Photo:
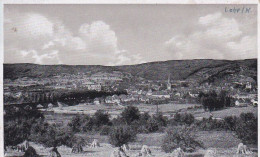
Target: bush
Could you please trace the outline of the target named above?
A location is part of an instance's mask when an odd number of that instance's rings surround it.
[[[257,117],[252,113],[242,113],[236,125],[236,129],[235,131],[239,139],[241,139],[244,143],[249,144],[257,144],[257,135],[258,131],[257,130],[258,126],[256,125],[258,125],[257,121],[258,123]]]
[[[72,118],[71,122],[68,123],[68,126],[70,126],[72,130],[72,131],[76,133],[81,131],[82,130],[81,126],[83,122],[84,123],[83,121],[84,117],[80,115],[77,115]]]
[[[156,120],[160,128],[161,127],[166,127],[168,122],[168,121],[167,117],[163,116],[163,114],[161,113],[159,113],[155,115],[154,114],[153,119],[155,119]]]
[[[94,118],[91,117],[87,115],[77,115],[73,117],[72,117],[71,121],[68,124],[68,125],[74,133],[83,132],[91,131],[93,129],[94,125]]]
[[[171,120],[170,124],[175,125],[185,125],[185,124],[189,125],[193,124],[195,119],[193,115],[188,113],[182,113],[184,114],[176,113],[174,117],[175,118]]]
[[[111,144],[117,147],[124,145],[122,144],[127,144],[127,143],[135,140],[136,136],[136,135],[135,131],[130,128],[132,127],[126,126],[116,126],[118,127],[114,127],[109,134],[109,140]]]
[[[111,126],[109,126],[105,125],[101,127],[100,131],[100,135],[109,135],[109,134],[111,130]]]
[[[228,130],[235,131],[236,129],[236,125],[238,121],[238,118],[235,116],[228,116],[224,118],[225,128]]]
[[[127,106],[121,114],[122,120],[124,120],[124,122],[128,125],[130,125],[133,121],[138,120],[139,120],[140,116],[140,113],[138,108],[133,106]]]
[[[147,122],[145,126],[145,133],[149,133],[158,131],[159,129],[159,125],[158,121],[154,118],[150,118]]]
[[[214,119],[211,117],[207,118],[203,118],[203,120],[196,122],[196,126],[200,129],[206,131],[219,130],[217,131],[221,130],[224,130],[225,128],[225,122],[222,120],[218,120]]]
[[[27,150],[26,150],[24,155],[22,156],[25,157],[38,157],[39,156],[36,151],[32,146],[29,146]]]
[[[47,147],[57,147],[63,145],[65,145],[69,147],[72,147],[74,138],[75,138],[73,133],[70,128],[66,127],[59,127],[55,125],[50,125],[46,123],[45,124],[41,126],[35,125],[34,126],[32,129],[30,137],[31,141],[42,144]]]
[[[178,126],[173,128],[169,128],[165,137],[163,140],[162,149],[167,153],[171,152],[177,148],[179,148],[179,146],[182,150],[192,152],[198,147],[203,147],[202,143],[201,142],[196,140],[195,137],[194,133],[193,135],[194,129],[195,128],[182,125],[184,126]]]
[[[104,125],[111,125],[110,118],[109,120],[109,115],[106,113],[103,112],[105,111],[99,110],[97,111],[96,112],[93,117],[93,121],[97,131],[98,130],[100,129],[98,128]]]

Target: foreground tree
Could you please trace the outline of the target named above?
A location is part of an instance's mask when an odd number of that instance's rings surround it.
[[[30,108],[26,109],[15,107],[10,107],[5,109],[6,114],[4,116],[4,143],[5,147],[8,146],[14,146],[23,142],[24,141],[29,139],[30,132],[33,125],[37,123],[42,123],[44,119],[44,117],[38,110]]]
[[[190,151],[190,152],[194,151],[197,147],[203,147],[202,143],[200,141],[196,140],[194,133],[194,128],[183,125],[184,126],[178,126],[173,128],[169,128],[167,131],[167,133],[163,141],[162,148],[166,153],[171,152],[176,149],[179,148],[180,148],[185,151]]]
[[[127,144],[127,143],[135,140],[136,136],[135,130],[134,132],[131,128],[132,127],[126,126],[117,126],[119,127],[114,127],[110,133],[109,136],[109,140],[111,144],[117,147],[119,147],[123,145],[123,144]]]
[[[49,154],[56,154],[57,156],[61,156],[60,155],[57,149],[58,146],[65,145],[72,148],[75,137],[72,131],[67,127],[59,127],[56,125],[50,125],[46,123],[45,124],[40,126],[36,124],[36,125],[33,126],[30,138],[33,141],[37,143],[43,144],[46,147],[53,147],[51,153]]]
[[[237,135],[244,143],[249,144],[257,144],[258,140],[257,141],[258,127],[258,120],[256,116],[252,113],[241,113],[241,114],[238,121],[237,120],[236,129],[235,131]]]

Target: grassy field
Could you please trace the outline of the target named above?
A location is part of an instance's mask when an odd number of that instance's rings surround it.
[[[205,131],[201,131],[196,134],[197,135],[197,139],[203,142],[205,148],[198,149],[196,152],[190,153],[185,153],[185,157],[204,157],[205,151],[209,148],[216,148],[218,157],[256,157],[257,153],[247,156],[242,156],[236,155],[236,147],[241,141],[234,136],[232,132],[220,131],[211,131],[209,132]],[[86,139],[86,141],[90,142],[97,138],[101,145],[101,147],[95,148],[84,147],[84,152],[79,154],[72,154],[70,148],[63,146],[59,147],[58,150],[62,157],[68,157],[72,156],[79,157],[109,157],[113,150],[113,146],[109,144],[108,138],[107,136],[93,135],[81,134],[81,136]],[[129,143],[130,149],[127,153],[130,157],[134,157],[141,149],[142,145],[148,145],[150,148],[154,157],[170,157],[170,154],[162,151],[161,146],[163,139],[165,135],[164,133],[152,133],[148,134],[138,134],[135,142]],[[34,147],[38,153],[42,156],[47,156],[50,148],[45,148],[41,145],[33,143],[29,144]],[[23,154],[20,152],[12,152],[8,151],[6,156],[19,156]]]
[[[246,156],[238,155],[236,153],[236,147],[241,141],[237,138],[233,132],[227,131],[200,131],[196,133],[197,139],[203,142],[204,148],[200,148],[193,153],[185,153],[185,157],[203,157],[207,149],[211,148],[215,148],[217,151],[217,157],[257,157],[256,151],[254,154]],[[123,106],[115,106],[93,105],[89,105],[79,104],[81,105],[65,107],[62,110],[58,108],[54,108],[54,112],[45,112],[45,116],[47,121],[51,123],[61,123],[66,124],[71,118],[77,114],[86,114],[93,115],[97,110],[101,109],[107,111],[113,117],[117,116],[121,113],[124,108]],[[78,154],[71,154],[71,148],[65,147],[64,146],[57,148],[63,157],[75,156],[76,157],[109,157],[113,150],[113,146],[109,144],[109,140],[108,136],[103,136],[96,133],[89,133],[87,134],[76,134],[79,136],[83,137],[87,142],[91,143],[95,138],[101,143],[101,147],[95,148],[84,147],[84,153]],[[154,157],[170,157],[170,155],[162,151],[161,146],[165,133],[152,133],[148,134],[138,134],[135,142],[130,143],[131,150],[126,153],[131,157],[135,156],[140,150],[143,145],[148,145],[151,149]],[[197,117],[209,117],[210,113],[205,111],[200,108],[194,108],[194,106],[200,106],[197,104],[164,104],[158,106],[159,111],[170,118],[173,115],[177,112],[190,113]],[[252,112],[257,115],[257,108],[250,106],[247,107],[239,107],[241,108],[234,107],[228,108],[218,111],[213,111],[211,114],[216,118],[223,118],[227,116],[232,115],[239,116],[243,112]],[[152,114],[156,113],[157,107],[155,106],[144,104],[134,105],[142,112],[148,112]],[[32,144],[40,155],[47,156],[49,148],[45,148],[40,145],[32,143]],[[251,145],[248,147],[256,149],[258,147],[255,145]],[[12,154],[13,152],[8,155],[11,156],[19,156],[19,154]]]
[[[218,118],[223,118],[227,116],[238,116],[242,113],[246,113],[251,112],[255,114],[257,117],[257,108],[256,108],[252,106],[249,106],[245,107],[232,107],[217,111],[213,111],[212,113],[213,117]],[[201,109],[199,110],[198,110],[194,112],[193,113],[195,117],[204,117],[208,118],[210,115],[210,113],[209,112],[205,112],[203,111],[205,110]]]
[[[121,106],[116,106],[96,105],[92,105],[78,104],[80,105],[64,107],[61,109],[57,107],[53,109],[55,111],[53,112],[43,112],[47,121],[51,123],[59,123],[64,124],[66,125],[69,120],[74,116],[78,114],[85,114],[92,115],[98,110],[103,110],[107,112],[108,112],[111,117],[112,118],[116,117],[122,112],[125,107]],[[210,115],[210,113],[198,108],[192,108],[195,106],[201,106],[198,104],[163,104],[158,106],[158,107],[159,112],[162,112],[164,116],[166,116],[170,118],[177,112],[190,113],[194,115],[196,117],[203,117],[208,118]],[[230,115],[238,116],[242,113],[253,112],[257,117],[257,108],[256,108],[252,106],[249,106],[245,107],[232,107],[217,111],[212,111],[212,113],[213,117],[218,118],[223,118],[227,116],[232,116]],[[148,112],[151,114],[155,114],[158,108],[154,105],[140,104],[138,105],[133,105],[136,106],[142,113],[144,112]]]

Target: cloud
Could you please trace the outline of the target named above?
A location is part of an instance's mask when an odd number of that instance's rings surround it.
[[[166,51],[168,56],[172,59],[226,59],[243,59],[248,57],[253,58],[257,57],[256,44],[256,37],[248,36],[243,36],[243,32],[239,29],[241,24],[232,18],[228,18],[224,17],[221,13],[214,13],[199,18],[197,23],[200,28],[201,29],[195,30],[189,35],[180,34],[176,35],[164,43],[164,47]],[[249,55],[247,57],[245,54],[246,51]]]
[[[257,45],[257,36],[244,36],[240,41],[234,42],[228,42],[227,45],[229,49],[234,50],[232,51],[238,54],[240,58],[256,58],[257,56],[257,49],[256,51]]]
[[[141,60],[140,57],[119,48],[118,46],[116,33],[111,28],[108,24],[102,21],[94,21],[91,23],[82,23],[78,28],[78,32],[73,34],[70,30],[61,20],[52,18],[36,13],[17,13],[15,14],[8,14],[5,18],[5,31],[6,36],[5,41],[6,41],[5,48],[5,62],[18,62],[27,63],[50,64],[91,64],[112,65],[131,64]],[[18,31],[16,32],[12,31],[14,27]],[[9,58],[16,58],[13,60]]]

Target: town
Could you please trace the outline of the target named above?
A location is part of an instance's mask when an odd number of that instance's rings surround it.
[[[93,74],[89,73],[83,73],[73,74],[61,73],[61,74],[46,78],[34,78],[24,77],[13,80],[9,79],[4,79],[4,99],[5,105],[12,104],[31,104],[29,103],[45,105],[46,108],[49,103],[55,103],[57,106],[57,101],[63,101],[66,105],[66,101],[76,99],[81,102],[90,103],[96,105],[100,104],[115,105],[122,105],[143,103],[150,104],[154,100],[159,100],[163,103],[171,102],[178,103],[198,103],[198,96],[200,92],[208,92],[213,89],[218,93],[223,90],[228,92],[229,95],[234,99],[233,103],[238,106],[241,105],[254,105],[257,101],[257,84],[254,79],[245,75],[232,74],[235,72],[229,70],[229,77],[232,81],[215,82],[213,83],[206,82],[200,85],[197,80],[193,79],[183,80],[173,80],[169,74],[167,80],[148,80],[144,78],[132,76],[130,73],[123,73],[119,71],[114,71],[110,73],[104,73],[98,72]],[[87,97],[76,97],[69,95],[65,98],[61,100],[61,93],[65,93],[69,92],[76,93],[80,91],[87,92],[104,92],[111,93],[107,96],[103,95],[91,98]],[[203,72],[198,72],[196,77],[209,77],[209,73]],[[241,71],[245,71],[242,68]],[[116,94],[112,93],[119,92]]]

